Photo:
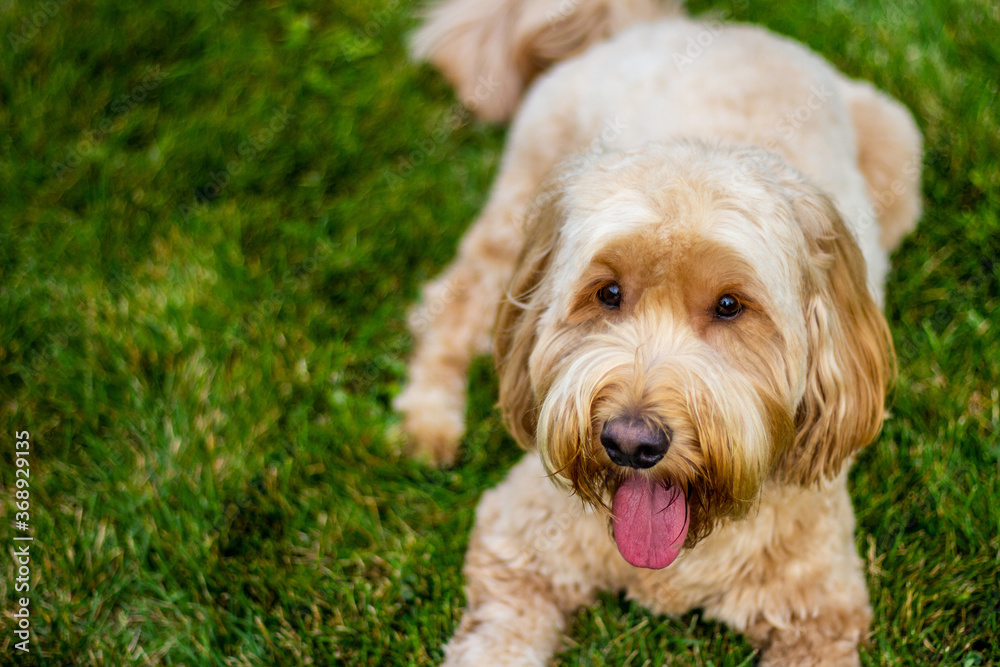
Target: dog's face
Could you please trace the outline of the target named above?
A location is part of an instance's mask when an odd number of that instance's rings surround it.
[[[501,386],[500,403],[512,432],[524,447],[536,446],[548,470],[590,504],[612,510],[614,535],[623,556],[636,566],[664,567],[724,518],[738,519],[754,505],[766,480],[808,485],[837,474],[850,454],[873,439],[881,425],[885,395],[892,373],[891,341],[884,320],[866,288],[864,258],[831,202],[777,157],[760,151],[684,143],[649,146],[568,166],[540,197],[510,293],[499,312],[495,343]]]

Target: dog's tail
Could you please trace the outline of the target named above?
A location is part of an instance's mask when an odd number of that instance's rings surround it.
[[[525,88],[533,78],[553,64],[583,50],[593,43],[606,38],[633,24],[659,17],[683,13],[683,0],[444,0],[425,13],[425,21],[412,40],[411,53],[415,60],[429,60],[453,83],[462,102],[481,119],[503,122],[513,114]]]
[[[911,113],[902,105],[866,82],[852,81],[844,83],[843,88],[857,137],[859,166],[867,181],[869,194],[880,224],[880,239],[882,247],[889,252],[895,251],[905,236],[915,228],[921,214],[922,137]]]

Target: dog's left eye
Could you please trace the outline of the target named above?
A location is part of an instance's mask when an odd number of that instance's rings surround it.
[[[733,319],[739,315],[743,309],[742,303],[734,296],[730,294],[726,294],[720,297],[715,307],[715,315],[721,319]]]
[[[622,293],[621,286],[617,283],[613,282],[605,285],[597,292],[597,297],[603,305],[611,309],[618,309],[621,303]]]

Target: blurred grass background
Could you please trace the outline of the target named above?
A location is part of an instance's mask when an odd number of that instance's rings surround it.
[[[438,663],[463,606],[461,564],[477,498],[521,456],[494,413],[495,381],[488,360],[473,366],[468,435],[458,467],[440,472],[409,463],[386,433],[410,344],[403,318],[420,285],[441,270],[485,197],[503,148],[504,130],[470,121],[436,72],[407,63],[404,46],[416,7],[397,0],[125,3],[6,0],[0,6],[0,450],[2,469],[0,542],[7,551],[12,538],[14,430],[30,431],[33,529],[32,654],[17,664],[422,665]],[[760,23],[808,44],[850,75],[870,80],[910,106],[926,138],[924,223],[895,256],[886,306],[901,363],[891,420],[851,475],[875,613],[874,636],[862,659],[869,665],[986,665],[1000,662],[1000,438],[1000,103],[1000,8],[991,0],[784,3],[693,1],[690,9]],[[755,659],[744,639],[694,613],[677,620],[653,617],[616,595],[607,595],[573,624],[560,665],[741,665]],[[13,559],[4,557],[0,585],[4,606],[0,661],[13,662]]]

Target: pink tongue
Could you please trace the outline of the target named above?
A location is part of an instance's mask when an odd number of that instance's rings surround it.
[[[613,527],[615,539],[620,552],[627,562],[635,566],[653,569],[660,569],[668,566],[674,561],[683,546],[688,529],[688,513],[685,495],[676,487],[667,487],[662,484],[651,482],[639,476],[634,476],[619,488],[613,500]]]

